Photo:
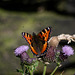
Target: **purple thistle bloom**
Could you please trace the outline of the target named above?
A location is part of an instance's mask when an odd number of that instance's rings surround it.
[[[64,54],[65,55],[70,56],[74,54],[74,50],[72,49],[73,48],[67,45],[66,44],[63,48],[62,46],[62,51]]]
[[[37,58],[30,58],[28,54],[25,52],[30,48],[28,46],[24,45],[21,46],[17,48],[16,48],[15,52],[14,52],[17,57],[20,57],[21,61],[21,62],[25,63],[26,61],[26,64],[30,64],[34,62],[36,59]]]
[[[27,45],[23,45],[21,46],[17,48],[16,48],[15,52],[14,52],[16,56],[20,56],[23,52],[27,51],[29,48]]]

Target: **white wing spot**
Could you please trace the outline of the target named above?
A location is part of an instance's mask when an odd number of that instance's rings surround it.
[[[48,26],[48,31],[50,29]]]
[[[23,34],[22,32],[23,36],[25,35],[24,31]]]

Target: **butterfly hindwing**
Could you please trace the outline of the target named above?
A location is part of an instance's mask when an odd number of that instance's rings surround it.
[[[45,54],[43,53],[47,52],[48,43],[46,41],[44,45],[43,43],[43,47],[41,51],[41,54]]]
[[[38,55],[38,54],[32,45],[30,45],[31,50],[34,55]]]

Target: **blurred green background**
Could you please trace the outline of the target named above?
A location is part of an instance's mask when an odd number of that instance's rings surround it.
[[[59,35],[63,33],[71,34],[75,34],[75,0],[0,0],[0,75],[20,75],[20,73],[17,73],[16,70],[17,68],[21,68],[20,65],[20,60],[15,56],[14,52],[15,48],[16,48],[22,45],[28,45],[27,43],[22,37],[21,33],[23,32],[27,32],[32,34],[34,32],[38,33],[39,32],[43,29],[49,26],[53,27],[52,28],[52,32],[51,36],[55,36]],[[62,71],[64,71],[63,75],[74,75],[75,73],[75,55],[74,55],[70,57],[69,58],[69,59],[62,63],[63,65],[62,67],[58,69],[55,75],[59,75]],[[43,64],[41,63],[40,63],[37,69],[34,73],[34,75],[42,75],[43,68]],[[56,65],[57,64],[51,63],[47,68],[47,75],[48,75],[52,72]],[[75,44],[73,41],[70,45],[75,49]],[[67,43],[66,42],[64,43],[60,43],[60,47],[61,46]],[[31,52],[30,49],[28,54],[31,56]]]

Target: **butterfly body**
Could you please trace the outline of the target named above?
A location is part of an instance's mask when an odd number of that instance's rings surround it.
[[[39,33],[36,35],[33,31],[33,37],[31,34],[24,32],[22,32],[23,37],[24,37],[29,44],[32,52],[33,52],[34,55],[39,56],[43,56],[41,55],[45,54],[46,50],[47,52],[48,44],[48,40],[50,36],[51,28],[50,27],[43,30]]]
[[[39,56],[40,54],[41,56],[41,51],[43,47],[43,44],[46,42],[42,40],[39,36],[34,33],[33,34],[33,38],[31,42],[32,47],[34,47],[34,51],[35,49]]]

